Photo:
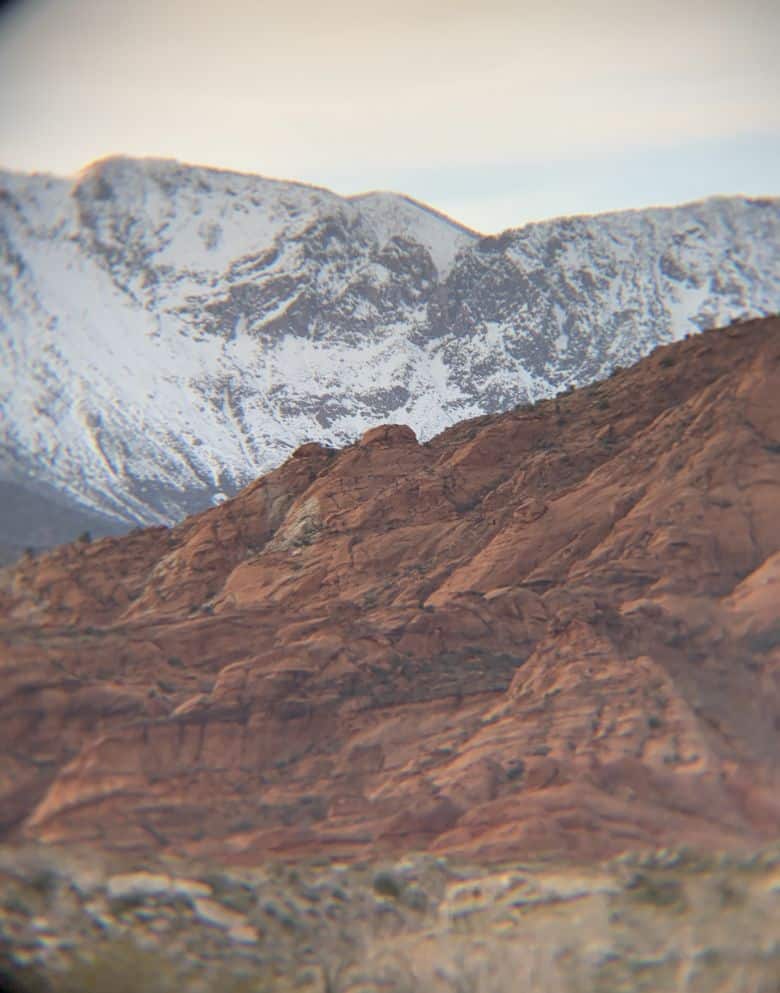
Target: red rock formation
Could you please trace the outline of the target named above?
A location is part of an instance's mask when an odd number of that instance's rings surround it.
[[[301,446],[288,462],[225,503],[177,526],[57,549],[1,573],[0,814],[6,835],[144,849],[150,847],[236,859],[322,851],[340,855],[422,848],[489,858],[543,854],[600,855],[634,847],[687,841],[707,846],[750,844],[779,833],[780,805],[780,319],[769,319],[712,332],[669,346],[604,382],[526,408],[465,422],[421,446],[408,427],[382,426],[339,453],[315,444]]]

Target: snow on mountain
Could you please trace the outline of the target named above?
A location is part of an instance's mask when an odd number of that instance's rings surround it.
[[[343,199],[327,190],[162,161],[113,158],[94,164],[73,180],[0,174],[0,478],[53,488],[81,506],[126,522],[168,522],[229,492],[279,462],[304,440],[346,443],[373,423],[409,422],[424,439],[462,418],[508,406],[604,375],[616,364],[627,365],[660,343],[706,327],[780,310],[780,201],[721,198],[681,207],[552,220],[486,238],[405,197],[381,192]]]
[[[463,227],[443,214],[413,200],[393,193],[374,192],[350,197],[349,202],[358,206],[361,215],[371,226],[380,243],[385,245],[396,238],[419,244],[426,249],[436,268],[439,279],[445,279],[451,270],[459,251],[481,235]]]

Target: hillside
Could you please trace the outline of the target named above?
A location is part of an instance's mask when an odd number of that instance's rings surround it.
[[[63,547],[0,572],[0,753],[0,812],[6,837],[244,861],[319,853],[351,857],[413,849],[485,859],[549,855],[579,858],[671,843],[737,847],[776,838],[780,824],[778,733],[780,718],[778,599],[780,576],[780,320],[772,317],[685,339],[588,388],[456,425],[422,445],[405,425],[375,428],[341,451],[311,443],[226,502],[179,525]]]

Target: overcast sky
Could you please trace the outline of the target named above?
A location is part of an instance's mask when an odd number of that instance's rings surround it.
[[[297,2],[168,0],[25,0],[0,13],[0,167],[70,175],[91,160],[115,153],[158,156],[316,183],[349,194],[382,187],[407,192],[486,232],[547,216],[680,201],[716,193],[780,194],[780,3],[773,0],[649,0],[645,3],[562,0],[399,0],[375,5],[368,0],[301,0]]]

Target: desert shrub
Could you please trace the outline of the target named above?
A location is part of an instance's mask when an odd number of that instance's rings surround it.
[[[146,897],[141,893],[128,893],[123,895],[114,897],[110,899],[110,908],[113,915],[119,916],[125,913],[131,912],[143,907],[146,901]]]
[[[34,872],[29,881],[31,888],[44,897],[49,897],[57,887],[58,881],[57,873],[49,867],[41,867]]]
[[[401,894],[401,886],[397,879],[390,872],[384,871],[380,871],[374,876],[373,883],[374,890],[377,894],[395,899],[399,898]]]
[[[5,993],[48,993],[47,987],[42,977],[29,967],[21,967],[0,953],[0,992]]]
[[[0,906],[6,911],[12,913],[29,917],[34,911],[18,891],[11,891],[3,894],[0,898]]]
[[[522,779],[525,773],[526,766],[524,760],[514,760],[506,769],[506,777],[509,782]]]
[[[428,908],[429,903],[427,895],[422,887],[415,885],[404,887],[401,894],[401,900],[404,906],[419,913],[424,913]]]
[[[628,895],[632,902],[647,904],[660,908],[664,908],[672,910],[683,910],[686,906],[684,887],[679,881],[672,879],[657,879],[643,873],[637,873],[629,882],[627,888]]]
[[[232,909],[245,914],[255,906],[256,898],[252,888],[227,874],[216,871],[212,871],[202,875],[201,879],[211,887],[215,897],[219,902]],[[253,826],[254,821],[248,819],[244,821],[236,821],[233,826],[233,830],[245,830]]]

